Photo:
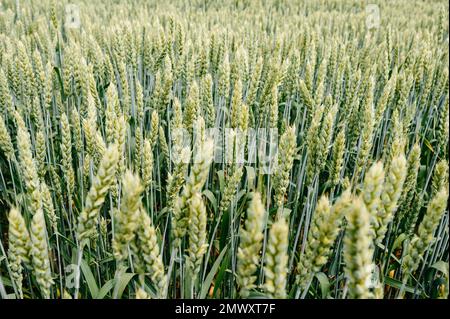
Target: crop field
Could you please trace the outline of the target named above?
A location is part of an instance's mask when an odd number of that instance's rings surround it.
[[[449,37],[447,1],[387,0],[360,1],[342,0],[196,0],[184,1],[106,0],[64,1],[41,0],[8,0],[0,2],[0,299],[185,299],[246,298],[331,299],[405,299],[448,298],[449,282],[448,146],[449,142]]]

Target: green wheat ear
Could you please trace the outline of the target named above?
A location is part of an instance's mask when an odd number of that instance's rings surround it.
[[[15,115],[17,126],[17,146],[19,153],[19,160],[23,178],[30,201],[30,208],[31,214],[36,213],[41,207],[40,184],[35,160],[33,157],[30,136],[21,115],[17,111]]]
[[[186,233],[188,227],[189,221],[188,207],[189,207],[188,201],[197,193],[200,192],[204,185],[208,176],[209,169],[213,159],[213,139],[209,139],[200,145],[194,160],[189,177],[187,180],[180,197],[175,200],[172,221],[173,233],[175,238],[174,243],[174,247],[177,247]]]
[[[416,271],[426,251],[434,239],[434,233],[438,225],[440,220],[444,213],[447,205],[448,197],[448,193],[447,184],[440,189],[432,199],[428,206],[427,210],[422,221],[419,226],[417,233],[412,239],[407,249],[404,253],[402,265],[404,273],[404,282],[406,282],[411,274]]]
[[[99,166],[98,170],[88,194],[87,195],[84,209],[78,217],[77,238],[80,243],[89,238],[93,234],[98,223],[98,215],[105,200],[105,196],[113,182],[115,176],[119,158],[119,153],[116,146],[112,145],[107,149]]]
[[[137,259],[142,259],[144,271],[149,274],[157,290],[157,294],[158,298],[165,298],[167,290],[167,277],[165,273],[163,261],[158,244],[158,240],[155,227],[153,226],[150,218],[145,211],[141,208],[139,212],[139,224],[136,231],[137,233],[134,245],[132,245],[132,250],[134,249]]]
[[[290,172],[292,168],[296,151],[296,135],[294,127],[288,127],[280,138],[280,142],[277,161],[278,165],[275,172],[274,181],[275,195],[276,203],[280,208],[285,201],[285,193],[286,193],[290,178]]]
[[[373,232],[379,227],[377,217],[381,208],[381,195],[383,190],[383,186],[385,178],[385,174],[382,162],[377,162],[370,167],[365,176],[361,193],[361,197],[371,217],[371,226]]]
[[[8,218],[9,224],[8,233],[9,239],[8,260],[12,278],[21,298],[23,295],[22,291],[23,269],[22,264],[30,264],[31,252],[31,240],[24,220],[20,212],[15,208],[11,208]]]
[[[10,135],[6,126],[3,116],[0,113],[0,150],[2,150],[8,159],[12,159],[14,155],[14,148],[12,144]]]
[[[264,288],[268,295],[274,298],[286,298],[287,265],[288,259],[287,251],[288,241],[288,235],[289,229],[287,223],[283,218],[281,218],[272,225],[270,229],[264,268],[265,279]]]
[[[317,251],[321,245],[322,236],[321,232],[326,227],[328,227],[327,220],[330,215],[330,204],[328,199],[326,196],[322,196],[317,203],[311,223],[311,227],[308,234],[307,242],[304,254],[300,257],[300,261],[297,267],[299,274],[296,279],[301,289],[305,289],[315,272],[319,270],[323,263],[319,258],[327,260],[325,256]]]
[[[113,251],[116,260],[121,261],[125,260],[128,256],[128,244],[133,241],[137,229],[139,224],[141,200],[140,196],[144,189],[140,180],[140,178],[129,171],[127,171],[122,180],[122,199],[120,209],[116,210],[115,219],[114,238],[112,244]]]
[[[412,148],[408,156],[407,163],[408,168],[401,196],[399,200],[399,205],[398,220],[402,219],[409,207],[413,206],[413,199],[416,189],[418,172],[419,172],[421,150],[419,144],[415,143]]]
[[[434,195],[440,190],[445,186],[444,185],[448,184],[449,164],[446,160],[441,160],[436,164],[435,169],[433,173],[431,191],[432,189],[432,195]]]
[[[326,196],[322,196],[317,203],[312,219],[304,253],[300,257],[299,263],[297,267],[298,274],[296,278],[296,282],[302,290],[307,288],[315,274],[327,263],[332,247],[339,233],[342,219],[351,200],[349,191],[345,191],[336,202],[333,206],[330,205],[329,200]]]
[[[152,148],[151,143],[148,139],[145,139],[144,142],[142,160],[142,177],[145,190],[149,189],[152,183],[153,175],[153,171],[154,161],[153,152]]]
[[[376,235],[375,239],[376,243],[381,243],[388,229],[389,223],[393,220],[397,207],[399,198],[400,198],[407,171],[407,162],[404,155],[402,154],[393,158],[387,170],[381,198],[381,206],[377,214],[375,231]]]
[[[363,201],[359,198],[354,198],[352,202],[349,206],[346,214],[346,218],[348,222],[345,234],[344,243],[344,254],[345,270],[348,280],[349,298],[365,299],[373,297],[369,287],[371,276],[372,259],[373,255],[371,230],[370,227],[370,215]]]
[[[199,192],[193,194],[188,201],[189,209],[189,217],[188,234],[189,240],[188,255],[186,259],[186,263],[191,272],[192,280],[195,281],[200,270],[202,259],[208,246],[207,241],[207,217],[205,204]]]
[[[43,298],[48,299],[50,298],[50,289],[53,283],[52,272],[51,272],[47,239],[45,221],[43,212],[40,208],[35,214],[32,219],[30,228],[31,240],[31,252],[33,269],[37,282],[40,287]]]
[[[44,181],[41,185],[42,202],[44,211],[45,212],[47,217],[50,222],[52,228],[56,233],[57,229],[57,221],[58,217],[56,214],[53,202],[52,196],[48,187],[46,183]]]
[[[345,129],[341,128],[338,133],[335,140],[333,147],[332,156],[332,161],[330,167],[330,181],[332,186],[338,186],[341,182],[341,173],[343,166],[344,162],[345,148]]]
[[[230,144],[232,143],[233,147],[232,152],[232,159],[233,163],[227,173],[229,174],[223,193],[219,206],[219,213],[223,213],[230,205],[235,197],[237,190],[238,192],[239,187],[244,171],[244,167],[239,161],[239,154],[238,150],[245,148],[245,140],[243,140],[239,130],[232,130],[230,136]]]
[[[240,241],[237,256],[237,281],[240,288],[240,294],[243,298],[248,297],[250,290],[256,287],[255,283],[257,278],[255,273],[260,263],[260,251],[262,246],[262,242],[264,237],[263,232],[265,226],[264,221],[266,214],[264,207],[261,201],[261,195],[258,193],[253,193],[251,201],[247,209],[247,216],[243,227],[241,227],[239,235],[240,237]]]

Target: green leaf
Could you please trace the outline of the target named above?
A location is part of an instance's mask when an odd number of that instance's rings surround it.
[[[221,234],[219,242],[219,246],[221,250],[225,248],[225,246],[227,243],[227,238],[229,230],[229,225],[230,219],[229,212],[227,209],[222,216],[221,230],[220,234]]]
[[[183,298],[188,299],[193,299],[193,295],[192,294],[193,290],[191,288],[193,287],[192,276],[191,268],[190,267],[186,267],[186,270],[184,274],[183,293]]]
[[[99,289],[95,279],[91,270],[89,266],[86,261],[83,259],[81,260],[81,264],[80,266],[85,279],[88,285],[90,293],[93,298],[98,294]]]
[[[401,289],[402,285],[402,282],[400,281],[387,276],[385,276],[385,281],[384,281],[386,285],[399,289]],[[418,294],[422,293],[421,292],[419,289],[415,291],[414,287],[413,287],[406,285],[405,284],[404,291],[411,293],[412,293],[416,292]]]
[[[228,248],[226,245],[214,263],[209,273],[206,277],[205,280],[202,285],[202,289],[200,295],[200,299],[205,299],[210,288],[212,281],[213,280],[215,275]]]
[[[98,292],[98,294],[93,298],[96,299],[103,299],[107,294],[114,286],[115,282],[115,279],[110,279],[112,280],[107,281],[101,288]]]
[[[63,92],[64,92],[63,82],[60,69],[58,67],[54,66],[53,70],[57,75],[58,81],[60,85],[60,91]],[[64,98],[66,94],[65,92],[64,96]],[[67,92],[67,87],[66,90]]]
[[[223,193],[225,185],[224,178],[224,172],[225,171],[221,170],[217,172],[217,177],[218,175],[219,181],[220,193]]]
[[[256,174],[254,167],[250,166],[245,166],[246,170],[247,180],[248,190],[254,190],[255,186]]]
[[[321,272],[317,273],[316,272],[315,276],[318,280],[320,285],[321,290],[321,294],[322,298],[326,298],[328,296],[330,287],[330,283],[328,278],[325,273]]]
[[[430,268],[433,268],[441,272],[448,278],[449,274],[449,266],[448,262],[440,261],[437,262],[430,266]]]
[[[4,286],[6,286],[13,287],[12,283],[10,279],[6,277],[0,277],[0,279]]]
[[[257,291],[254,290],[249,292],[249,295],[247,299],[272,299],[264,293]]]
[[[238,202],[241,198],[247,194],[246,190],[241,190],[236,194],[235,199],[235,201]]]
[[[98,261],[98,264],[104,264],[110,262],[115,261],[114,257],[112,255],[110,256],[105,258]]]
[[[116,271],[116,276],[114,288],[114,298],[120,299],[125,289],[130,281],[136,274],[134,273],[125,273],[126,269],[124,267],[123,269],[117,272]]]
[[[204,192],[203,190],[203,195],[210,201],[214,209],[214,212],[218,212],[217,201],[213,193],[209,190],[205,190]]]
[[[213,294],[214,299],[222,281],[224,278],[225,273],[228,267],[230,260],[230,255],[228,252],[224,261],[221,265],[215,281],[215,284]]]
[[[155,221],[156,223],[162,219],[168,212],[168,208],[166,207],[165,207],[156,215],[156,219]]]
[[[428,139],[425,138],[424,141],[425,146],[426,146],[428,147],[430,151],[434,153],[434,150],[431,144],[428,140]]]
[[[58,232],[58,236],[63,239],[65,240],[63,241],[67,243],[73,248],[78,249],[78,245],[73,241],[67,237],[62,234]]]

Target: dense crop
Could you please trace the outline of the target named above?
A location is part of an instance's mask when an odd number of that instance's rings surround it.
[[[8,0],[0,9],[0,298],[442,298],[448,296],[448,143],[449,139],[448,44],[448,4],[444,1],[374,1],[374,5],[351,0],[263,1],[138,1],[18,1]]]

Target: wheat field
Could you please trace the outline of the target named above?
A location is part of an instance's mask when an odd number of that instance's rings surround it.
[[[448,1],[256,0],[229,1],[207,0],[173,1],[115,0],[99,1],[5,0],[0,5],[0,299],[117,299],[189,298],[389,299],[447,298],[449,286],[448,174],[449,112]]]

